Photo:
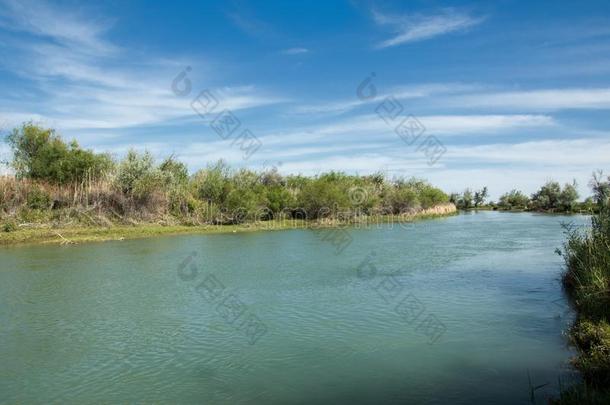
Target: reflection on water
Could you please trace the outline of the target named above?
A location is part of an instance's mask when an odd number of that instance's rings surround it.
[[[353,242],[340,254],[311,230],[219,235],[196,235],[70,246],[35,246],[0,249],[0,360],[0,403],[110,403],[123,402],[218,403],[482,403],[529,403],[528,371],[533,385],[550,384],[535,392],[540,402],[557,391],[558,376],[566,383],[572,378],[567,362],[571,354],[562,335],[572,316],[560,289],[561,258],[553,253],[563,240],[560,222],[585,223],[585,217],[571,217],[484,212],[415,223],[411,228],[383,226],[378,229],[349,229]],[[434,336],[423,322],[433,316],[440,325]]]

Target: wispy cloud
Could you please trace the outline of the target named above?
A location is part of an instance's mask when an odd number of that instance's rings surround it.
[[[267,37],[276,35],[273,27],[265,21],[255,16],[255,13],[245,7],[245,4],[241,3],[239,8],[234,11],[227,14],[228,19],[237,27],[247,34],[253,37]]]
[[[440,13],[432,15],[412,14],[414,15],[396,15],[384,14],[375,10],[373,12],[373,18],[378,25],[388,26],[392,27],[396,35],[391,38],[383,41],[376,46],[379,48],[385,48],[428,39],[438,36],[450,33],[464,30],[479,24],[486,19],[483,17],[476,17],[451,9],[444,9]]]
[[[141,54],[135,57],[134,52],[124,49],[107,39],[107,31],[111,25],[99,23],[99,17],[64,9],[46,2],[24,3],[8,0],[0,0],[0,29],[28,33],[17,40],[12,39],[2,44],[2,51],[12,56],[0,60],[0,67],[19,76],[40,95],[34,103],[18,98],[0,100],[0,118],[13,125],[30,119],[61,130],[122,128],[155,124],[196,117],[187,100],[176,97],[171,91],[170,85],[175,76],[188,64],[183,61],[170,61]],[[221,101],[224,108],[237,110],[256,107],[280,102],[280,98],[254,86],[221,87],[211,85],[212,73],[196,79],[193,71],[193,98],[201,88],[211,88]],[[190,63],[200,72],[206,69],[206,65]]]
[[[476,84],[452,83],[426,83],[421,84],[396,87],[387,92],[369,100],[360,100],[354,97],[349,99],[322,102],[315,104],[305,104],[294,107],[292,112],[299,114],[341,114],[355,109],[364,105],[378,104],[385,98],[391,96],[397,99],[402,100],[422,99],[438,95],[465,94],[470,92],[483,90],[483,86]]]
[[[266,149],[277,148],[277,154],[288,148],[297,148],[322,142],[327,143],[373,143],[384,142],[390,146],[399,141],[397,134],[381,118],[373,114],[367,114],[346,119],[331,121],[325,124],[308,126],[281,132],[260,132],[260,138]],[[476,135],[500,135],[515,130],[520,130],[528,128],[543,128],[557,126],[556,122],[550,116],[540,115],[430,115],[417,117],[425,126],[428,133],[439,135],[446,137]]]
[[[295,55],[308,53],[310,51],[306,48],[300,47],[292,47],[294,48],[290,48],[282,50],[281,53],[287,55]]]
[[[547,111],[569,109],[610,109],[610,88],[562,88],[557,89],[541,89],[517,91],[482,92],[446,98],[444,103],[455,107],[464,106],[478,108],[496,108],[516,110],[528,110]]]
[[[38,36],[52,39],[64,45],[84,51],[107,54],[116,51],[117,47],[102,38],[102,34],[112,26],[110,20],[93,19],[89,18],[85,23],[83,16],[75,11],[55,8],[44,2],[8,0],[0,0],[0,26],[15,31],[26,32]]]

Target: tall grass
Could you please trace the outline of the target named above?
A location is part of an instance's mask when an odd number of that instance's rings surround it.
[[[22,225],[35,224],[91,225],[96,226],[104,226],[113,223],[132,223],[136,221],[148,221],[157,220],[167,216],[170,208],[168,195],[160,191],[150,193],[144,201],[131,198],[118,190],[111,179],[86,179],[82,181],[61,185],[45,182],[26,179],[17,179],[12,176],[0,176],[0,220],[4,223],[18,222]]]
[[[580,314],[596,320],[607,320],[610,310],[610,209],[603,207],[598,214],[592,216],[590,229],[586,231],[568,229],[568,239],[564,246],[564,256],[566,264],[566,271],[563,279],[563,283],[573,300]]]
[[[571,340],[578,350],[578,356],[574,361],[574,365],[582,374],[584,383],[562,394],[561,403],[610,403],[610,375],[610,206],[609,202],[610,190],[610,178],[604,182],[600,176],[594,176],[592,184],[598,206],[598,212],[591,217],[591,227],[585,230],[567,228],[567,239],[561,252],[565,260],[566,270],[563,276],[563,285],[577,311],[577,319],[570,332]]]

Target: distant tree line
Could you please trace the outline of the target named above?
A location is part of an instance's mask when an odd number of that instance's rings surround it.
[[[595,205],[592,198],[588,198],[582,203],[578,202],[579,195],[577,191],[577,186],[576,181],[566,184],[562,187],[557,181],[548,181],[538,190],[530,196],[529,196],[518,190],[514,189],[501,195],[497,203],[492,202],[486,203],[488,195],[488,190],[486,186],[479,190],[474,192],[468,188],[462,193],[452,193],[450,196],[450,201],[456,204],[459,209],[487,208],[503,210],[522,210],[556,212],[571,212],[583,210],[595,210]]]
[[[486,186],[481,189],[473,192],[470,188],[466,188],[462,194],[454,193],[450,194],[450,202],[454,203],[458,208],[462,209],[477,208],[481,207],[484,203],[488,196],[488,190]]]
[[[246,169],[232,169],[222,161],[212,163],[191,175],[186,165],[171,155],[158,164],[149,152],[129,151],[124,158],[117,160],[106,154],[83,149],[75,142],[66,143],[55,131],[27,123],[8,134],[7,141],[13,152],[11,165],[15,173],[15,179],[5,178],[0,186],[0,214],[33,221],[83,220],[82,212],[87,213],[86,219],[96,215],[110,220],[154,220],[187,223],[241,222],[247,219],[272,219],[283,216],[313,219],[322,218],[339,218],[347,212],[359,215],[376,215],[413,213],[448,202],[448,196],[442,191],[423,180],[398,178],[390,180],[379,173],[366,176],[351,175],[340,172],[330,172],[311,177],[299,175],[282,175],[275,169],[258,172]]]

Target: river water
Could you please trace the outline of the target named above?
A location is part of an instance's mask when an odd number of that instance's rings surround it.
[[[584,224],[587,218],[516,213],[480,212],[417,222],[408,226],[388,225],[344,229],[340,248],[336,231],[293,230],[236,234],[193,235],[65,246],[29,246],[0,248],[0,403],[193,403],[218,404],[392,403],[461,404],[484,403],[530,403],[531,386],[545,385],[535,391],[535,401],[542,403],[575,377],[567,364],[572,353],[563,334],[573,315],[560,288],[561,258],[553,252],[563,241],[561,222]]]

